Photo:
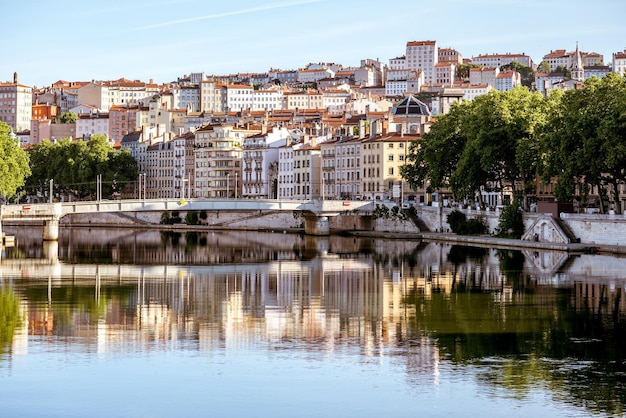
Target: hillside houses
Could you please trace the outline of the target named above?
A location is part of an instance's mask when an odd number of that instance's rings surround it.
[[[34,90],[18,82],[16,73],[13,82],[0,83],[0,120],[7,122],[26,146],[66,137],[87,141],[95,134],[105,135],[115,147],[129,150],[138,162],[141,184],[134,193],[149,198],[170,198],[188,196],[203,198],[265,198],[392,199],[409,198],[421,201],[428,198],[424,190],[410,190],[399,175],[408,147],[426,132],[436,116],[447,112],[457,102],[474,99],[494,89],[506,91],[521,85],[521,74],[503,65],[520,64],[536,70],[536,64],[525,54],[486,54],[464,59],[460,52],[450,47],[439,47],[436,40],[406,42],[401,55],[384,62],[367,58],[355,67],[346,67],[336,63],[310,63],[298,69],[271,69],[265,73],[244,73],[213,75],[195,72],[164,84],[122,78],[115,80],[68,81],[60,80],[47,87]],[[547,94],[554,88],[572,88],[592,76],[601,77],[611,71],[624,73],[626,59],[624,52],[614,53],[612,66],[604,66],[602,55],[580,51],[553,50],[543,57],[553,71],[537,74],[532,88]],[[77,114],[76,124],[57,124],[60,113],[71,111]],[[553,72],[557,68],[567,68],[573,76]],[[470,64],[468,72],[463,76],[456,70]]]

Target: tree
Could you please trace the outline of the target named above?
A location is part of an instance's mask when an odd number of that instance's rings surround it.
[[[76,113],[70,111],[66,111],[61,114],[59,119],[61,124],[67,124],[76,123],[77,117]]]
[[[19,188],[24,185],[26,179],[31,173],[29,166],[29,158],[25,151],[20,148],[18,140],[14,138],[10,135],[11,130],[8,124],[0,121],[0,193],[7,198],[13,197]]]
[[[541,73],[548,73],[552,72],[552,70],[550,65],[548,61],[544,60],[538,65],[537,71]]]
[[[467,140],[467,136],[464,129],[465,121],[469,116],[471,106],[470,102],[462,102],[453,105],[447,114],[439,116],[437,120],[419,142],[413,142],[408,150],[407,163],[401,169],[401,175],[409,183],[412,188],[417,189],[429,181],[431,189],[438,190],[450,187],[450,178],[456,169]]]
[[[504,192],[505,187],[511,187],[514,195],[527,193],[536,174],[540,148],[537,144],[537,128],[546,123],[545,110],[547,106],[546,101],[540,93],[530,91],[523,86],[506,92],[492,91],[469,102],[453,106],[449,113],[439,117],[419,143],[412,144],[407,157],[407,165],[401,169],[402,176],[412,187],[419,186],[428,180],[434,189],[450,187],[456,198],[477,198],[482,207],[480,189]]]
[[[605,200],[613,203],[616,210],[621,213],[620,185],[626,184],[626,95],[626,78],[613,73],[600,79],[594,77],[586,81],[582,89],[565,91],[562,96],[560,107],[553,112],[542,134],[542,162],[541,171],[545,179],[556,175],[557,181],[555,193],[558,200],[569,200],[575,197],[585,201],[590,188],[595,188],[600,197],[600,212],[606,212]]]
[[[502,66],[501,65],[500,70],[513,70],[518,72],[521,76],[521,82],[523,86],[530,88],[535,80],[535,74],[534,70],[530,67],[515,61],[510,63]]]
[[[82,198],[96,195],[96,179],[100,175],[103,196],[108,196],[130,186],[137,179],[137,168],[136,161],[127,150],[117,151],[111,147],[104,135],[94,134],[88,142],[76,141],[66,138],[59,140],[56,144],[46,141],[36,145],[30,150],[32,175],[28,180],[27,185],[28,192],[34,194],[44,194],[48,189],[49,180],[53,180],[54,192],[64,194],[69,194]]]

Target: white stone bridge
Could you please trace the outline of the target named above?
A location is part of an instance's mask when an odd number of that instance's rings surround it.
[[[64,216],[70,214],[156,211],[159,212],[170,211],[301,211],[305,218],[305,233],[311,235],[326,235],[330,233],[328,217],[337,215],[342,212],[355,211],[373,211],[374,203],[370,201],[302,200],[280,200],[266,199],[262,200],[236,199],[145,199],[137,200],[122,200],[83,201],[71,202],[31,204],[16,204],[0,206],[0,233],[2,231],[1,222],[7,220],[42,221],[44,225],[43,240],[57,240],[59,235],[59,220]]]

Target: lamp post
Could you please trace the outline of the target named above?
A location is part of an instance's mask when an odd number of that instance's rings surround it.
[[[228,200],[229,196],[229,183],[230,173],[228,173],[227,176],[227,190],[226,197]]]

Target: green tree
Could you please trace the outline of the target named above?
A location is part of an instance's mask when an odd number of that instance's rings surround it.
[[[107,196],[120,191],[137,179],[137,163],[127,150],[117,151],[108,143],[105,135],[92,135],[90,142],[76,141],[66,138],[59,140],[55,145],[46,140],[30,149],[32,175],[27,182],[27,192],[34,194],[46,194],[50,180],[53,180],[54,193],[71,194],[81,198],[96,195],[97,176],[101,176],[101,184],[103,196]]]
[[[31,173],[29,166],[29,159],[27,154],[24,150],[20,148],[18,140],[10,136],[11,130],[8,124],[0,121],[0,193],[7,198],[13,197],[19,188],[25,184],[25,180]]]
[[[401,174],[414,190],[423,186],[426,182],[430,182],[430,188],[437,190],[445,189],[450,187],[450,178],[455,171],[468,138],[465,129],[466,120],[470,117],[471,102],[462,102],[453,105],[447,114],[439,116],[428,133],[424,134],[422,140],[412,142],[407,155],[407,163],[401,169]]]
[[[535,80],[535,74],[534,70],[530,67],[515,61],[511,62],[511,63],[501,66],[499,70],[512,70],[516,71],[520,73],[522,85],[530,88]]]
[[[626,182],[626,98],[626,78],[612,73],[600,79],[595,77],[586,81],[582,89],[569,90],[562,94],[561,106],[553,111],[542,135],[542,162],[541,171],[544,178],[557,177],[555,193],[558,200],[570,200],[574,197],[578,197],[584,202],[589,191],[593,186],[601,198],[599,204],[602,212],[606,212],[605,199],[614,204],[617,211],[621,212],[620,186]]]
[[[456,74],[457,78],[464,79],[469,79],[470,71],[471,68],[479,68],[482,66],[478,64],[459,64],[456,70]]]
[[[75,113],[71,111],[66,111],[61,114],[59,118],[61,124],[67,124],[76,123],[77,117],[76,113]]]
[[[519,209],[519,204],[516,199],[512,203],[505,206],[500,214],[498,226],[496,230],[496,235],[500,237],[513,238],[521,238],[524,232],[524,226],[522,213]]]
[[[537,71],[541,73],[550,73],[552,72],[551,67],[548,61],[544,60],[538,65]]]
[[[511,187],[514,195],[526,193],[535,177],[539,158],[540,147],[536,145],[538,129],[546,123],[545,111],[547,104],[541,93],[528,91],[524,86],[505,92],[492,91],[472,101],[453,106],[449,113],[439,117],[420,142],[411,145],[407,158],[407,165],[400,171],[404,178],[413,188],[428,180],[434,189],[450,187],[456,198],[477,198],[482,207],[480,189],[504,192],[505,187]]]

